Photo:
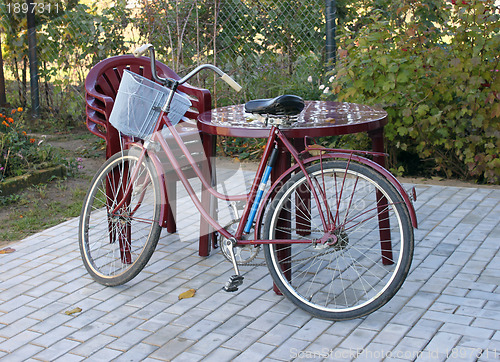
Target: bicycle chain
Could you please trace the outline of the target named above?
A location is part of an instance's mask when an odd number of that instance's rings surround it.
[[[243,263],[237,265],[244,266],[265,266],[267,265],[266,261],[259,263]],[[294,230],[300,232],[310,232],[310,230],[308,229],[300,229],[284,228],[280,228],[280,230],[286,231],[290,231]],[[339,249],[337,249],[333,247],[334,248],[329,248],[329,250],[325,252],[321,253],[320,257],[321,256],[322,256],[333,253],[339,251]],[[294,262],[299,262],[303,261],[317,257],[320,253],[318,253],[313,256],[305,258],[298,259],[294,259]],[[260,249],[259,252],[260,254]]]

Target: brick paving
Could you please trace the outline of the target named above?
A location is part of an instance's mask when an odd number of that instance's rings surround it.
[[[443,361],[449,359],[468,361],[500,361],[500,189],[417,185],[418,199],[415,205],[420,226],[415,232],[416,247],[411,272],[399,293],[383,308],[364,318],[342,322],[332,322],[313,318],[273,292],[271,279],[265,266],[244,267],[245,283],[239,292],[231,294],[220,291],[233,269],[218,250],[207,258],[198,257],[197,250],[198,217],[194,214],[178,222],[181,233],[169,234],[164,230],[151,262],[135,279],[125,285],[112,288],[101,286],[88,276],[79,256],[77,237],[78,219],[71,220],[11,245],[17,251],[0,256],[0,359],[7,361],[200,361],[234,361],[345,360],[374,361],[388,359],[398,361]],[[197,290],[194,298],[177,300],[180,293],[192,288]],[[63,313],[77,307],[83,310],[71,316]],[[178,210],[191,210],[190,206],[184,207],[180,198]]]

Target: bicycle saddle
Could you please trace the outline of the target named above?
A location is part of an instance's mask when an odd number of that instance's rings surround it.
[[[248,113],[266,114],[275,115],[286,115],[290,116],[299,114],[303,109],[305,105],[304,101],[301,97],[294,95],[283,95],[275,98],[269,99],[260,99],[248,101],[245,105],[245,111]]]

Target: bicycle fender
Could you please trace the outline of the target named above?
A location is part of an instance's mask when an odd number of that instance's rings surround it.
[[[303,161],[304,167],[308,167],[310,163],[320,160],[339,159],[354,161],[367,165],[383,175],[396,189],[402,197],[408,209],[412,225],[414,228],[418,228],[416,213],[413,205],[406,191],[400,182],[386,169],[377,163],[364,157],[357,155],[336,152],[317,156],[310,157]],[[256,218],[256,225],[260,225],[255,230],[255,239],[257,240],[261,238],[260,233],[260,227],[265,208],[272,195],[277,193],[279,189],[286,181],[291,174],[300,169],[298,164],[295,164],[284,173],[273,183],[263,199],[261,206]]]

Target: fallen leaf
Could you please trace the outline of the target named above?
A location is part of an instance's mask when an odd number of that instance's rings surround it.
[[[81,312],[82,310],[81,308],[77,307],[71,310],[65,311],[66,316],[67,315],[70,315]]]
[[[307,151],[313,156],[317,156],[321,154],[326,149],[322,146],[317,144],[307,145]]]
[[[190,289],[180,294],[178,297],[179,300],[184,299],[190,298],[194,296],[196,292],[196,290],[194,289]]]
[[[7,254],[12,253],[16,250],[15,249],[8,247],[6,248],[5,248],[1,250],[0,249],[0,254]]]

